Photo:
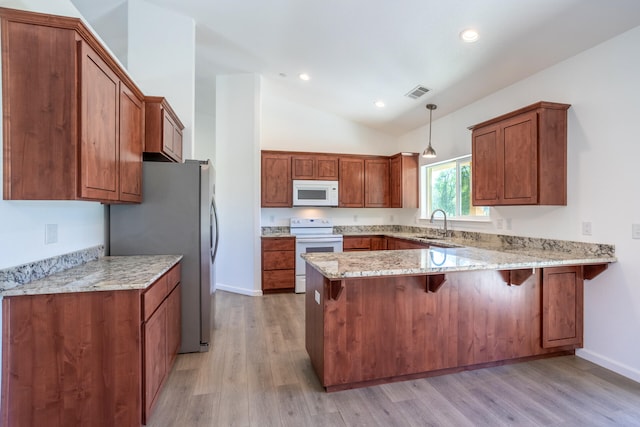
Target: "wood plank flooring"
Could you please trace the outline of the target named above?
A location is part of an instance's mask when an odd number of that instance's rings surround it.
[[[215,323],[210,352],[180,355],[164,387],[149,426],[378,426],[640,426],[640,384],[574,356],[561,357],[333,393],[323,391],[314,373],[304,346],[304,296],[292,294],[277,294],[260,297],[249,297],[218,291],[215,297]]]

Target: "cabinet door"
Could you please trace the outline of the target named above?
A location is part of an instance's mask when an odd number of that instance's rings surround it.
[[[542,301],[542,347],[549,348],[569,345],[582,346],[583,332],[583,280],[581,267],[573,266],[569,267],[543,268]]]
[[[305,180],[316,179],[315,166],[316,161],[314,156],[299,156],[297,155],[292,157],[292,168],[291,172],[293,180]]]
[[[316,175],[319,180],[339,180],[339,175],[338,158],[334,156],[317,156],[316,161]]]
[[[110,201],[118,201],[119,185],[118,173],[119,153],[119,111],[120,83],[117,76],[92,48],[84,42],[80,42],[81,62],[81,112],[80,187],[81,197],[89,199],[96,199]]]
[[[292,191],[291,168],[291,156],[286,154],[264,153],[263,151],[261,162],[261,207],[292,207]]]
[[[135,97],[131,90],[121,83],[120,100],[120,128],[119,135],[120,197],[120,201],[141,202],[142,198],[142,157],[144,138],[144,130],[143,126],[144,120],[143,102]]]
[[[418,171],[419,161],[417,153],[400,153],[390,158],[389,184],[390,188],[390,207],[395,208],[417,208],[419,199],[418,194],[419,183],[418,176]]]
[[[472,197],[474,206],[487,206],[499,204],[502,191],[502,181],[498,178],[501,176],[503,157],[503,153],[499,138],[499,127],[496,125],[478,129],[473,131],[472,138]]]
[[[339,163],[339,207],[364,207],[364,160],[355,158],[340,158]]]
[[[181,130],[176,125],[173,130],[172,151],[175,157],[178,162],[182,162],[183,140],[183,135]]]
[[[2,98],[4,121],[3,143],[3,198],[7,200],[73,200],[77,198],[77,142],[78,120],[77,49],[74,31],[5,20],[2,24]]]
[[[167,299],[167,372],[170,371],[180,347],[181,341],[181,284],[178,284],[169,295]]]
[[[143,423],[147,421],[161,385],[165,377],[167,364],[167,335],[166,331],[167,317],[167,304],[166,300],[149,319],[143,326],[144,344],[143,358],[144,398],[143,406],[144,410]]]
[[[343,236],[343,252],[356,251],[369,251],[371,248],[371,238],[368,236]]]
[[[390,158],[390,169],[389,173],[390,177],[390,207],[395,208],[402,208],[402,164],[401,166],[402,159],[400,155]]]
[[[371,237],[370,248],[370,250],[374,251],[381,250],[387,250],[387,240],[385,237],[379,236],[373,236],[375,237]]]
[[[389,159],[365,159],[365,207],[389,207]]]
[[[166,111],[163,114],[162,140],[163,146],[163,150],[168,153],[173,154],[173,139],[174,137],[175,125]]]
[[[503,148],[503,185],[502,203],[512,205],[534,204],[538,202],[537,173],[538,156],[537,143],[537,115],[535,111],[514,117],[502,123],[500,129]]]

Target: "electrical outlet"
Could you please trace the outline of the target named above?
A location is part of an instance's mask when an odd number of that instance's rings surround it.
[[[390,222],[393,223],[394,221],[394,215],[390,215]]]
[[[512,220],[511,218],[507,218],[506,221],[506,228],[507,230],[511,230],[512,228]]]
[[[358,221],[358,215],[353,215],[353,221],[356,222]]]
[[[496,220],[496,228],[498,229],[502,229],[503,227],[503,220],[504,219],[500,218]]]
[[[592,235],[592,223],[589,221],[583,221],[582,224],[582,234],[588,236]]]
[[[632,238],[635,239],[640,239],[640,224],[632,224]]]
[[[58,225],[56,224],[45,224],[45,244],[54,244],[58,242]]]
[[[275,216],[273,215],[272,215],[268,218],[270,218],[270,223],[273,224],[275,220]]]

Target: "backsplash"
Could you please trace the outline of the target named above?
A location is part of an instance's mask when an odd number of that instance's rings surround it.
[[[10,289],[21,285],[85,263],[99,258],[104,256],[104,245],[97,246],[41,260],[2,270],[0,270],[0,289]]]
[[[587,256],[615,256],[615,245],[537,238],[464,231],[451,230],[450,238],[463,245],[467,242],[468,246],[478,246],[489,249],[508,251],[521,249],[573,253],[578,253]],[[364,225],[360,226],[350,225],[348,226],[334,226],[333,230],[335,234],[366,234],[399,233],[418,234],[434,238],[441,238],[441,229],[432,227],[426,227],[399,225]],[[286,235],[290,233],[289,226],[281,226],[277,227],[262,227],[262,235]]]

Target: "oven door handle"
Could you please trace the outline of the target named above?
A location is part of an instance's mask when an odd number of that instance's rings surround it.
[[[330,237],[323,238],[325,237],[320,237],[306,238],[296,237],[296,243],[338,243],[343,241],[344,240],[340,238]]]

